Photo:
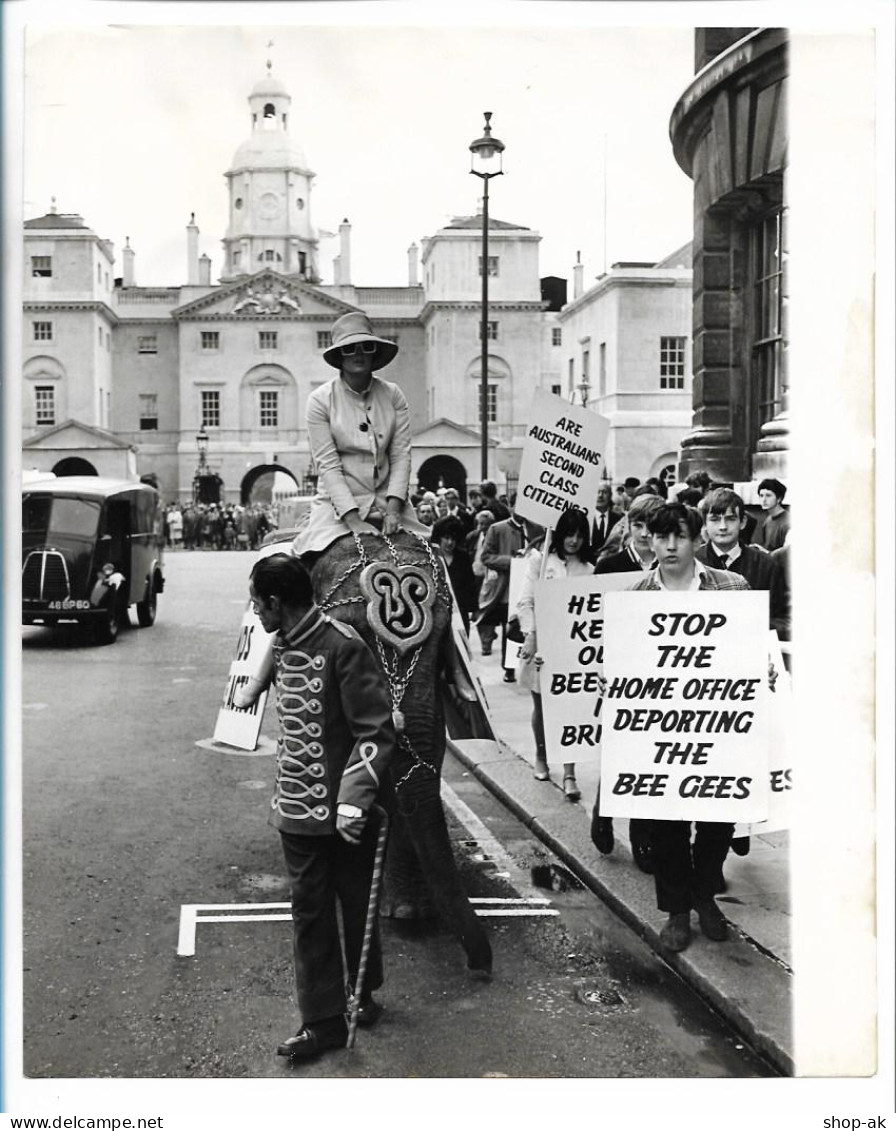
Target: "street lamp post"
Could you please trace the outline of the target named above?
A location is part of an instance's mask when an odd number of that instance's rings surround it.
[[[490,124],[491,112],[484,112],[485,124],[484,135],[470,144],[471,158],[471,173],[483,180],[482,235],[482,261],[481,265],[482,287],[481,322],[480,334],[481,344],[480,423],[481,427],[481,479],[488,479],[488,278],[488,215],[489,181],[492,177],[502,175],[502,154],[505,147],[501,141],[492,137]]]
[[[204,496],[203,485],[208,474],[207,455],[209,438],[203,422],[195,438],[199,459],[199,463],[194,480],[194,502],[205,502]]]

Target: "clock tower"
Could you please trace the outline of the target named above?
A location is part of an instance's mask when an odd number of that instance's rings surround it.
[[[288,132],[291,98],[284,84],[272,74],[269,60],[266,76],[255,85],[248,99],[251,113],[251,134],[235,153],[231,166],[226,173],[229,195],[229,221],[224,240],[224,269],[220,281],[229,282],[268,267],[284,274],[298,276],[310,282],[320,281],[317,270],[317,234],[311,223],[310,197],[313,175],[303,152],[291,139]]]

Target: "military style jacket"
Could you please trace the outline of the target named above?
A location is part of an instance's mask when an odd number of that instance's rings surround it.
[[[271,803],[270,823],[282,832],[303,835],[335,834],[337,804],[350,804],[367,812],[381,789],[396,742],[390,698],[385,678],[366,644],[352,628],[326,616],[314,605],[306,617],[287,633],[276,633],[273,645],[273,682],[280,728],[276,749],[277,767],[275,790]]]

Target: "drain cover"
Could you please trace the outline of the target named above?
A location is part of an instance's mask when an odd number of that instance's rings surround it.
[[[621,993],[615,988],[611,986],[596,986],[592,984],[580,986],[576,991],[576,998],[582,1003],[587,1005],[613,1009],[627,1008],[627,1003]]]

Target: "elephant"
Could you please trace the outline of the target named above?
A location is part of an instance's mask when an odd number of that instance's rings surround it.
[[[451,629],[451,592],[444,568],[430,544],[418,534],[400,529],[389,537],[366,533],[338,538],[315,560],[311,570],[315,599],[325,613],[356,628],[379,661],[389,683],[399,740],[393,770],[395,805],[388,850],[381,915],[401,919],[425,918],[437,911],[462,945],[472,977],[487,979],[492,973],[492,951],[486,932],[467,899],[456,867],[440,795],[440,776],[446,747],[445,700],[449,703],[453,720],[474,717],[476,696],[460,665]]]

